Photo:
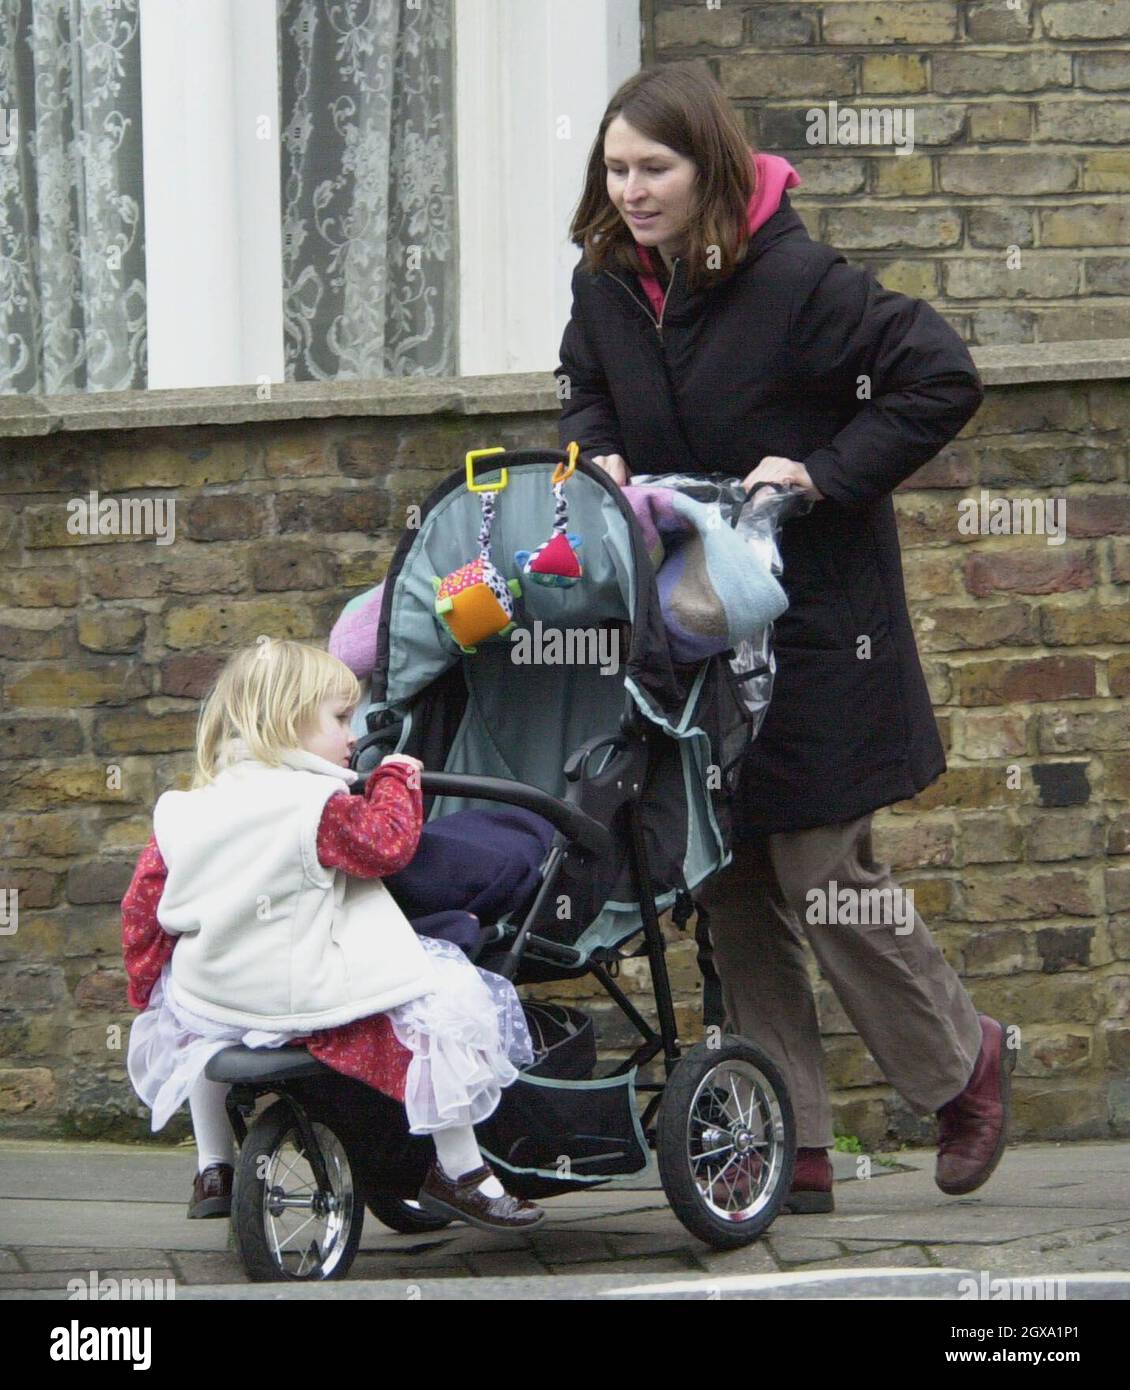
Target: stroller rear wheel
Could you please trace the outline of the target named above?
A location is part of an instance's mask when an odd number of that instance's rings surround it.
[[[356,1255],[364,1220],[364,1209],[346,1148],[327,1124],[311,1119],[311,1126],[330,1183],[320,1187],[291,1106],[278,1100],[256,1120],[241,1148],[233,1185],[231,1222],[237,1250],[248,1276],[254,1281],[312,1281],[345,1278]]]
[[[367,1207],[371,1214],[392,1230],[404,1234],[421,1234],[440,1230],[451,1224],[451,1218],[429,1214],[414,1201],[375,1193],[368,1198]]]
[[[788,1194],[795,1161],[795,1125],[791,1103],[781,1073],[762,1050],[738,1036],[723,1036],[719,1046],[699,1043],[678,1062],[665,1088],[658,1118],[656,1143],[659,1174],[670,1205],[686,1229],[703,1241],[719,1249],[737,1248],[753,1241],[771,1225]]]

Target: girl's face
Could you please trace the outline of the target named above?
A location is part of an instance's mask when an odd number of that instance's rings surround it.
[[[351,752],[356,740],[351,732],[351,722],[354,706],[349,704],[341,697],[324,699],[319,707],[316,718],[299,733],[301,747],[307,751],[338,765],[348,766]]]
[[[609,198],[631,230],[635,239],[648,248],[657,247],[668,259],[679,254],[688,222],[697,170],[695,163],[666,146],[647,139],[618,115],[610,123],[605,132],[604,153]],[[637,220],[636,213],[655,214],[644,220]]]

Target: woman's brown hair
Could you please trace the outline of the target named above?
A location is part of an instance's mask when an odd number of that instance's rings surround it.
[[[570,229],[570,240],[584,250],[585,266],[593,271],[617,266],[641,275],[647,273],[630,230],[608,197],[603,142],[609,124],[619,115],[640,134],[694,161],[697,171],[683,253],[689,291],[722,283],[734,272],[748,244],[747,206],[756,186],[753,154],[737,113],[708,68],[700,61],[658,65],[637,73],[622,84],[610,100],[589,155],[583,192]]]

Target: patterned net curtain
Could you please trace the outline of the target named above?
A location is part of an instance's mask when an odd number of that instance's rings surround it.
[[[138,0],[0,0],[0,393],[58,393],[144,389],[147,384],[146,317],[140,62]]]
[[[282,182],[285,372],[286,381],[456,374],[457,307],[452,0],[278,0]]]

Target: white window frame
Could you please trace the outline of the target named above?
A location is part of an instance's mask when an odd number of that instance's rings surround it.
[[[284,373],[276,0],[139,0],[150,389],[282,382]],[[582,189],[588,153],[610,94],[641,65],[639,0],[455,0],[456,144],[459,266],[459,376],[552,370],[571,305],[570,280],[579,252],[566,233]]]
[[[553,371],[562,334],[571,310],[571,276],[581,251],[568,240],[568,228],[581,195],[588,154],[610,95],[640,66],[640,0],[456,0],[456,131],[460,268],[460,375]]]

